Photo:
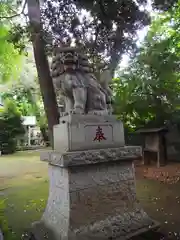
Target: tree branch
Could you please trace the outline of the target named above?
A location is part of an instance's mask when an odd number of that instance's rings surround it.
[[[20,13],[17,13],[11,16],[6,16],[0,17],[0,19],[10,19],[20,16],[20,15],[25,13],[24,12],[26,6],[27,0],[25,0],[25,1],[23,5],[22,9]],[[15,12],[15,11],[14,10],[14,12]]]

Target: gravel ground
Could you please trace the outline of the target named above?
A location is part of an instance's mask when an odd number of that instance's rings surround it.
[[[136,164],[136,172],[137,192],[137,196],[145,210],[150,216],[161,223],[160,231],[169,236],[169,239],[180,239],[180,180],[179,182],[180,174],[180,164],[176,163],[170,163],[169,165],[159,168],[155,166],[146,167]]]

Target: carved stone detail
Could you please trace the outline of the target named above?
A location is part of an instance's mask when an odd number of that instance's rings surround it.
[[[79,49],[72,47],[64,47],[62,46],[59,50],[55,52],[53,57],[52,64],[52,76],[54,80],[54,84],[56,91],[61,93],[65,99],[65,106],[66,112],[64,115],[71,113],[78,114],[95,114],[99,115],[110,114],[112,113],[111,102],[112,96],[112,92],[110,88],[109,89],[109,84],[112,78],[109,73],[109,70],[105,70],[101,75],[99,83],[98,81],[93,73],[92,68],[88,60],[88,57]]]
[[[50,162],[52,164],[58,165],[64,167],[75,166],[80,165],[93,164],[112,161],[128,160],[128,159],[132,161],[133,160],[142,156],[142,148],[137,146],[124,146],[126,147],[113,148],[84,151],[69,152],[63,153],[53,152],[53,151],[49,153],[42,153],[41,156],[41,160]]]
[[[1,232],[1,228],[0,230],[0,240],[3,240],[3,233]]]

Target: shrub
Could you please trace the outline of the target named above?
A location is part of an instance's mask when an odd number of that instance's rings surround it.
[[[16,151],[17,140],[16,139],[19,134],[23,134],[24,132],[24,128],[22,124],[21,116],[17,109],[16,105],[13,101],[9,100],[8,99],[5,103],[3,110],[0,113],[0,149],[3,154],[7,154],[12,153]]]

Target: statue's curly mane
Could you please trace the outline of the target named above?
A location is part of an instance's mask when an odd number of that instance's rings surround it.
[[[74,48],[66,47],[68,48],[60,49],[53,58],[52,65],[51,70],[52,68],[52,77],[57,80],[55,81],[70,81],[70,79],[72,83],[71,87],[87,87],[92,85],[92,86],[96,85],[97,87],[102,88],[101,87],[93,73],[92,68],[88,61],[87,57],[78,50],[78,49]]]
[[[106,101],[107,97],[107,90],[106,85],[101,85],[97,80],[93,72],[91,65],[88,60],[87,56],[78,49],[77,48],[65,47],[66,48],[61,48],[57,50],[54,54],[52,62],[52,76],[54,80],[54,84],[55,86],[56,92],[60,91],[62,95],[63,95],[76,105],[81,107],[74,107],[79,109],[83,108],[85,112],[96,110],[99,111],[103,110],[107,110],[107,105]],[[84,106],[88,106],[85,108]]]
[[[58,50],[60,51],[56,51],[53,57],[52,64],[52,77],[57,77],[65,72],[70,72],[72,73],[74,71],[81,71],[85,73],[92,73],[92,69],[88,61],[88,60],[87,56],[81,53],[79,49],[67,47],[68,48],[63,48]]]

